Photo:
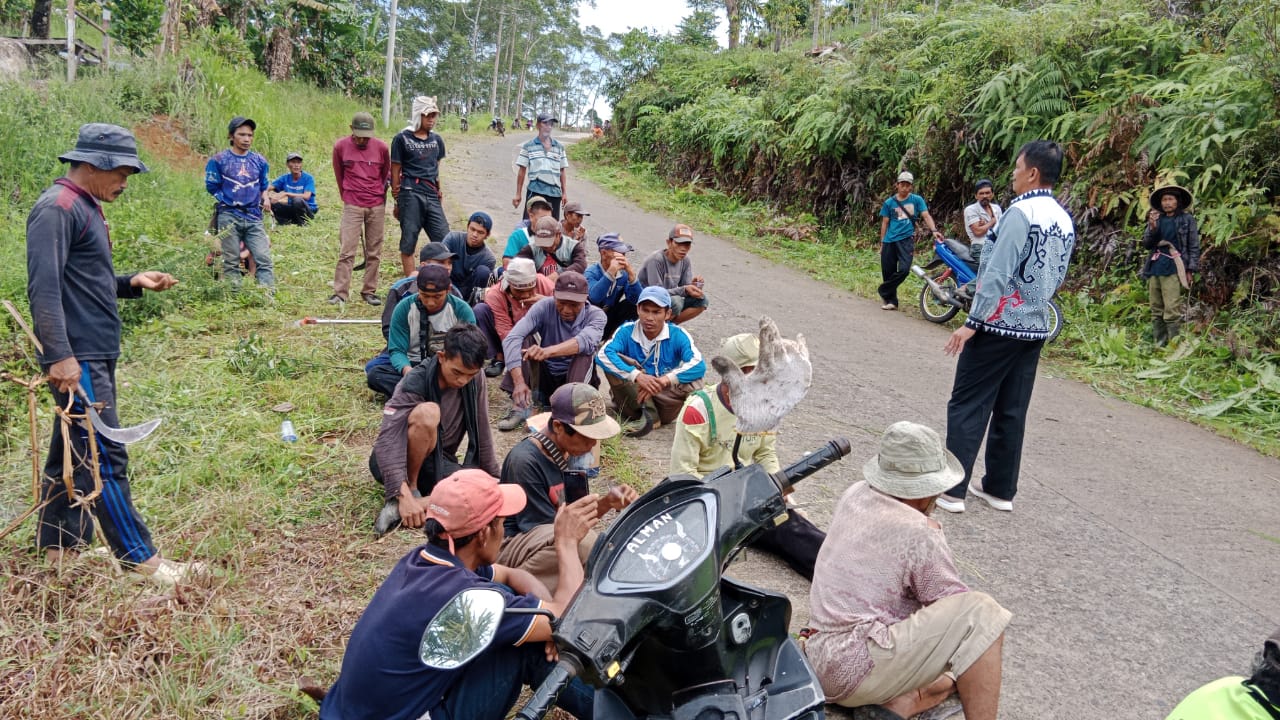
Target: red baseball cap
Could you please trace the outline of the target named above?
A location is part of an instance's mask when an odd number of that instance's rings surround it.
[[[525,507],[527,500],[524,489],[517,484],[509,483],[503,484],[483,470],[469,468],[458,471],[440,481],[432,491],[428,503],[428,518],[434,518],[444,527],[450,539],[469,536],[490,524],[497,517],[508,517],[520,512]]]

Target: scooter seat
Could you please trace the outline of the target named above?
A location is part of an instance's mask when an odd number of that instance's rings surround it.
[[[944,238],[943,241],[948,248],[953,253],[960,259],[965,262],[971,264],[975,263],[970,253],[969,246],[955,239],[949,238]]]

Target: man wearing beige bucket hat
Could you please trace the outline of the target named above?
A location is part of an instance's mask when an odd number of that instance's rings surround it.
[[[909,718],[939,704],[953,692],[958,691],[966,719],[993,720],[997,715],[1001,678],[1003,633],[1012,615],[986,594],[970,590],[959,575],[940,525],[930,516],[938,496],[964,476],[963,467],[932,428],[906,421],[892,424],[881,438],[878,454],[863,466],[864,481],[852,485],[838,502],[827,539],[818,556],[811,592],[811,628],[805,630],[805,653],[817,673],[828,701],[847,707],[876,706],[877,718]]]

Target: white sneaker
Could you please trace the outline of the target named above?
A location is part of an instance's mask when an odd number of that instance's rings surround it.
[[[959,499],[953,498],[945,494],[942,494],[937,497],[936,506],[950,513],[963,513],[965,510],[965,503],[963,499]]]
[[[198,562],[192,562],[182,563],[165,558],[161,558],[157,567],[149,574],[136,569],[132,572],[136,575],[142,577],[162,586],[169,587],[181,584],[190,584],[198,577],[208,573],[208,568],[205,564]]]
[[[970,491],[982,499],[993,509],[1004,512],[1011,512],[1013,508],[1012,501],[1001,499],[985,493],[981,485],[977,480],[972,480],[969,486]]]

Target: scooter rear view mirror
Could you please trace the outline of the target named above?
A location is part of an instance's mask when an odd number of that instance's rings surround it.
[[[419,658],[428,667],[444,670],[454,669],[467,663],[487,648],[497,633],[504,610],[505,603],[502,595],[496,590],[485,588],[472,588],[461,592],[449,601],[435,616],[424,631],[419,648]]]

